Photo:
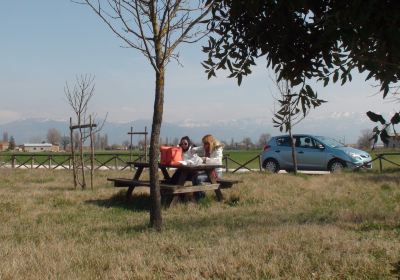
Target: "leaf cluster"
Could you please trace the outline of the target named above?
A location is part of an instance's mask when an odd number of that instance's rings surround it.
[[[280,109],[275,113],[273,119],[274,127],[278,127],[282,133],[283,129],[287,132],[296,124],[302,119],[306,116],[310,109],[315,108],[319,106],[326,101],[319,99],[316,93],[308,84],[300,89],[298,93],[297,92],[293,93],[289,90],[281,95],[281,99],[278,100],[280,105]],[[298,118],[302,115],[301,119]],[[299,106],[301,109],[300,111]]]
[[[368,72],[367,80],[372,79],[379,81],[384,98],[391,89],[390,85],[398,82],[400,77],[400,0],[364,0],[342,1],[317,0],[313,1],[305,0],[292,1],[286,0],[215,0],[212,9],[212,19],[208,21],[208,28],[213,33],[203,50],[208,56],[203,65],[209,78],[215,76],[215,72],[220,69],[229,69],[231,77],[236,78],[240,86],[243,76],[249,75],[257,57],[265,57],[268,64],[279,76],[279,80],[284,79],[289,81],[291,87],[303,85],[310,79],[321,80],[326,85],[340,81],[342,85],[352,79],[351,70],[356,69],[360,72]],[[306,89],[305,98],[313,101],[312,91]],[[302,106],[303,113],[306,107]]]
[[[374,147],[378,140],[380,137],[381,141],[385,144],[388,144],[390,136],[389,137],[388,131],[389,127],[392,127],[393,129],[394,134],[397,135],[397,133],[395,129],[395,125],[399,123],[400,123],[400,113],[396,112],[392,117],[388,123],[383,116],[379,114],[377,114],[371,111],[369,111],[366,113],[370,120],[377,123],[379,123],[383,126],[380,129],[379,126],[375,126],[373,130],[373,135],[371,139],[373,142]]]

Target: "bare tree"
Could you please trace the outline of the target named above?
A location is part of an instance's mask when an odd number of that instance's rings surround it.
[[[73,160],[73,165],[74,181],[75,187],[78,183],[82,188],[86,188],[85,168],[85,164],[83,150],[84,142],[90,138],[91,142],[91,151],[93,145],[92,136],[100,130],[104,124],[105,120],[94,130],[92,130],[94,119],[87,113],[89,102],[93,96],[95,87],[94,79],[94,75],[81,75],[76,77],[76,80],[73,88],[70,88],[67,82],[64,88],[65,95],[69,104],[75,113],[77,131],[73,135],[72,120],[70,126],[71,134],[71,142],[73,142],[74,146],[71,145],[71,149]],[[79,148],[79,156],[75,158],[74,148]],[[93,167],[93,155],[92,153],[91,161]],[[91,176],[93,173],[93,168],[91,168]],[[79,173],[76,171],[80,170]]]
[[[268,133],[264,133],[260,135],[258,142],[258,146],[261,148],[263,148],[270,139],[271,137],[272,136]]]
[[[253,143],[250,137],[245,137],[242,141],[242,142],[245,146],[247,151],[248,150],[253,146]]]
[[[66,151],[68,146],[70,143],[70,139],[69,137],[64,135],[65,136],[62,136],[60,140],[60,144],[63,150]]]
[[[160,139],[160,131],[163,114],[165,72],[166,66],[171,59],[178,59],[179,55],[176,51],[178,45],[183,42],[196,42],[206,33],[201,31],[198,24],[206,17],[210,10],[212,1],[206,1],[206,7],[203,1],[177,0],[80,0],[76,2],[88,5],[120,39],[130,47],[139,51],[146,57],[153,68],[155,73],[155,94],[150,146],[150,192],[152,203],[150,211],[150,225],[160,231],[162,226],[160,190],[158,172],[158,163]]]
[[[365,129],[361,131],[361,135],[359,137],[357,141],[357,146],[362,149],[371,149],[374,143],[374,133],[370,130],[369,129]]]
[[[61,139],[61,135],[59,131],[58,130],[54,128],[49,128],[47,134],[47,141],[53,145],[60,144]]]

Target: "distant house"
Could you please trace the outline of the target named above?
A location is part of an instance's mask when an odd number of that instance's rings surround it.
[[[59,146],[57,145],[53,145],[50,143],[42,143],[38,144],[26,143],[28,144],[23,144],[23,151],[28,152],[58,152],[59,150]]]
[[[4,151],[8,150],[9,147],[9,143],[7,142],[0,142],[0,151]]]

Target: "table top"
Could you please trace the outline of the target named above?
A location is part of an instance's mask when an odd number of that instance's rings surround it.
[[[201,164],[196,166],[182,165],[167,165],[159,164],[159,167],[162,168],[176,168],[184,170],[190,170],[194,171],[201,170],[208,170],[217,168],[221,168],[224,166],[222,165]],[[132,165],[136,167],[140,167],[147,168],[151,165],[147,162],[127,162],[127,164]]]

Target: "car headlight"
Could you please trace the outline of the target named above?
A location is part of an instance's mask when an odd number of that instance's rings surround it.
[[[348,155],[353,159],[358,160],[362,160],[361,156],[355,153],[351,152],[346,152],[347,156]]]

